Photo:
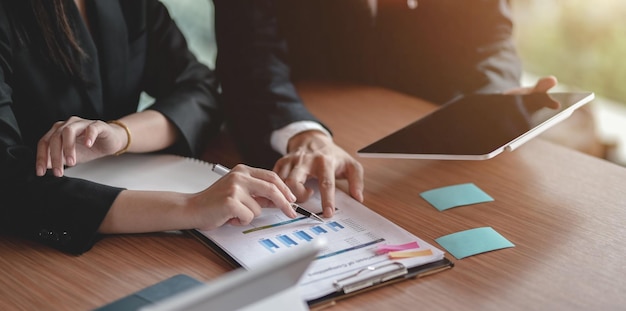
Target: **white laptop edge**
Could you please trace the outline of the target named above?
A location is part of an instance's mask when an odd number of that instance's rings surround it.
[[[231,271],[209,282],[142,308],[141,311],[172,311],[213,310],[269,310],[308,310],[306,302],[300,297],[297,286],[299,280],[310,264],[314,260],[324,244],[323,240],[319,240],[285,253],[278,257],[260,264],[252,269],[248,270],[241,268]]]

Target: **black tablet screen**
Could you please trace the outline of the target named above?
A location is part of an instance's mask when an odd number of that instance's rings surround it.
[[[515,140],[533,131],[544,130],[553,124],[556,119],[567,117],[574,110],[593,98],[593,93],[536,93],[524,95],[480,94],[465,96],[444,105],[434,112],[358,151],[359,155],[368,156],[443,159],[486,159],[494,156]]]

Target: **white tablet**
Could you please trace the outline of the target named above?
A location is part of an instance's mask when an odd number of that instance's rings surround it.
[[[142,311],[192,311],[215,310],[264,311],[276,311],[280,310],[299,311],[309,310],[308,306],[299,293],[298,282],[326,242],[322,240],[316,241],[288,252],[274,260],[263,263],[250,270],[239,268],[224,275],[212,281],[195,287],[140,309]]]
[[[455,160],[482,160],[491,158],[505,150],[512,151],[530,139],[571,115],[573,111],[594,99],[594,94],[590,92],[567,92],[563,93],[536,93],[524,95],[477,94],[461,97],[442,106],[435,111],[399,130],[359,150],[358,155],[365,157]]]

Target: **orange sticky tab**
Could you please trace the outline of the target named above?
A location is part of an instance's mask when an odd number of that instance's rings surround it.
[[[405,251],[401,251],[389,252],[388,254],[390,259],[394,259],[407,258],[416,257],[429,256],[433,255],[432,250],[430,249],[426,249],[424,250]]]

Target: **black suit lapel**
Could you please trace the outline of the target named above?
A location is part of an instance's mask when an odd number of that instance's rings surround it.
[[[77,106],[72,108],[69,103],[63,103],[67,106],[68,114],[72,115],[71,111],[82,111],[81,117],[97,119],[101,117],[103,112],[101,80],[100,73],[100,69],[98,57],[98,51],[95,45],[89,30],[83,21],[78,10],[75,6],[70,5],[67,12],[72,17],[69,19],[77,22],[72,25],[75,31],[75,35],[87,57],[81,59],[81,71],[82,77],[75,79],[74,83],[78,86],[77,88],[83,102],[76,102]]]
[[[92,4],[94,21],[92,21],[94,36],[100,55],[102,86],[105,94],[116,94],[115,90],[123,90],[126,82],[128,59],[128,33],[126,23],[122,9],[119,1],[111,0],[93,0]],[[103,99],[109,107],[116,104],[116,100],[105,95]],[[112,113],[112,111],[104,111],[107,115]]]

